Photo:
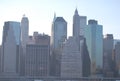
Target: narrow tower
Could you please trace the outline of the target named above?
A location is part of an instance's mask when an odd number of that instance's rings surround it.
[[[29,21],[27,17],[26,18],[24,14],[23,17],[21,21],[21,40],[22,46],[26,46],[26,44],[28,39],[29,29]]]
[[[80,17],[78,13],[78,10],[76,8],[73,18],[73,35],[74,37],[78,37],[80,34]]]

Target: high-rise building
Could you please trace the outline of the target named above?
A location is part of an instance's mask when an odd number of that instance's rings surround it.
[[[80,43],[80,49],[82,61],[82,76],[85,77],[89,77],[90,75],[91,66],[90,68],[91,63],[89,54],[88,49],[86,44],[86,40],[83,36],[83,38],[81,38]]]
[[[84,28],[86,27],[87,23],[87,17],[85,16],[79,16],[78,11],[76,8],[73,18],[73,36],[77,37],[81,35],[82,36],[84,36]]]
[[[80,16],[80,35],[83,36],[84,36],[84,31],[87,24],[87,17],[85,16]]]
[[[30,77],[35,76],[39,77],[44,76],[49,76],[49,70],[50,66],[49,68],[50,64],[49,66],[50,58],[49,60],[50,56],[50,36],[43,34],[38,34],[36,31],[33,36],[30,36],[30,40],[26,46],[26,50],[25,61],[25,76],[32,76]]]
[[[51,72],[49,73],[53,76],[60,76],[60,70],[61,56],[61,48],[63,43],[67,38],[67,23],[64,19],[63,17],[54,17],[52,25],[51,38],[51,65],[50,63],[51,67]]]
[[[104,37],[103,42],[103,68],[104,76],[107,77],[112,77],[114,75],[113,73],[112,66],[113,68],[112,63],[113,63],[112,60],[112,56],[113,52],[114,42],[113,35],[112,34],[108,34]]]
[[[68,78],[78,78],[82,77],[82,60],[80,51],[79,46],[77,42],[76,37],[69,37],[68,41],[67,39],[63,46],[62,54],[61,59],[61,77]]]
[[[26,46],[29,36],[29,21],[27,17],[23,16],[22,20],[21,21],[21,42],[22,46]]]
[[[9,21],[4,23],[3,32],[2,48],[2,57],[1,55],[2,61],[2,71],[3,75],[17,75],[19,71],[19,52],[20,38],[20,24],[19,22]]]
[[[67,22],[62,18],[64,17],[56,17],[58,18],[54,18],[54,22],[52,24],[51,39],[51,44],[53,49],[56,49],[60,47],[67,37]]]
[[[79,37],[80,35],[80,17],[78,13],[78,10],[76,8],[73,18],[73,36],[75,37]]]
[[[117,42],[115,46],[115,59],[116,67],[118,74],[119,78],[120,76],[120,42]]]
[[[91,62],[91,75],[93,76],[97,74],[101,73],[101,71],[103,68],[103,32],[102,25],[98,25],[97,21],[95,20],[89,20],[88,23],[87,27],[85,27],[85,34],[86,42],[88,49]]]
[[[21,39],[20,52],[20,75],[23,76],[25,75],[25,59],[26,49],[26,45],[28,41],[29,35],[29,21],[27,17],[25,17],[25,14],[22,18],[21,23]]]

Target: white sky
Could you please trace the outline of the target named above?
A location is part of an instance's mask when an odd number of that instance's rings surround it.
[[[79,15],[87,16],[87,19],[96,19],[100,25],[103,25],[103,34],[108,34],[106,33],[114,34],[114,38],[119,39],[120,39],[120,24],[119,26],[120,20],[120,0],[0,0],[0,43],[2,39],[2,32],[3,26],[5,21],[21,21],[23,14],[27,14],[26,15],[29,19],[29,32],[30,36],[34,31],[39,31],[37,32],[48,34],[50,35],[51,33],[51,25],[54,14],[55,11],[56,13],[56,15],[59,16],[63,16],[66,21],[67,21],[68,25],[68,36],[71,36],[72,34],[72,20],[76,6],[78,9]]]

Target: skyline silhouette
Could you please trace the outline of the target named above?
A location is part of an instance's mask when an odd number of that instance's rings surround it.
[[[62,0],[58,1],[54,0],[51,1],[47,0],[42,1],[40,0],[34,0],[26,1],[22,0],[18,1],[19,0],[14,0],[8,1],[10,0],[3,0],[5,1],[0,1],[0,11],[1,9],[0,22],[0,42],[2,41],[2,30],[5,21],[19,21],[19,23],[21,19],[24,14],[29,18],[30,24],[29,34],[31,35],[34,31],[39,31],[37,32],[43,33],[43,32],[49,35],[51,35],[51,30],[52,22],[54,15],[54,11],[56,14],[56,16],[62,16],[67,21],[68,25],[68,36],[71,36],[72,34],[72,22],[74,11],[76,8],[77,6],[78,12],[80,15],[81,16],[87,16],[87,20],[91,19],[95,19],[98,20],[99,24],[103,25],[103,35],[108,34],[113,34],[115,39],[120,39],[119,32],[118,27],[119,29],[119,20],[120,18],[119,13],[120,15],[119,9],[119,5],[120,1],[116,0],[112,1],[114,0],[92,0],[88,1],[84,0],[70,0],[69,2],[67,1]]]

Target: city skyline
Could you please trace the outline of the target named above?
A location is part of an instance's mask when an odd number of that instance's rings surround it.
[[[51,33],[52,21],[54,16],[54,12],[55,12],[57,16],[62,16],[67,21],[68,25],[68,36],[72,36],[72,22],[74,11],[77,8],[80,16],[87,16],[87,20],[91,19],[95,19],[98,20],[99,24],[103,25],[103,33],[104,35],[108,33],[113,34],[115,39],[120,39],[119,32],[118,27],[119,29],[119,21],[120,17],[119,15],[120,13],[118,7],[119,9],[119,5],[120,1],[116,0],[112,1],[114,0],[94,0],[89,1],[83,0],[70,0],[68,5],[68,2],[63,0],[58,1],[54,0],[51,1],[47,0],[42,1],[40,0],[31,0],[27,1],[22,0],[18,1],[19,0],[14,0],[8,1],[10,0],[3,0],[5,1],[0,1],[0,11],[1,9],[0,22],[0,42],[2,41],[2,30],[5,21],[19,21],[19,23],[22,18],[23,14],[25,14],[28,18],[30,22],[29,32],[30,36],[34,31],[39,31],[40,33],[44,33],[43,32],[49,35],[51,35]]]

